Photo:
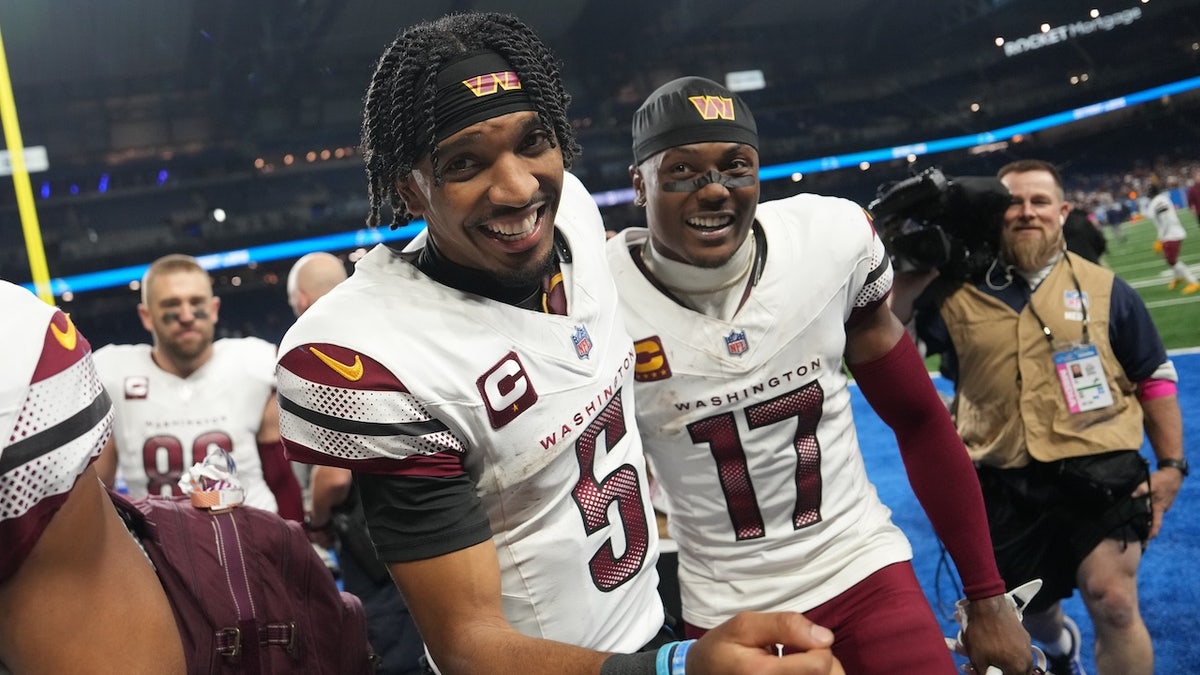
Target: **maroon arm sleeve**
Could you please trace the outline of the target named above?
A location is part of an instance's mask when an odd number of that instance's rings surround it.
[[[910,337],[905,334],[888,353],[877,359],[849,367],[866,399],[882,420],[894,431],[910,484],[940,539],[947,547],[962,580],[966,597],[975,600],[1004,593],[1004,584],[995,562],[980,485],[972,463]]]
[[[302,490],[285,454],[282,441],[278,440],[273,442],[259,443],[258,448],[264,480],[276,498],[278,514],[285,519],[303,523],[304,516]]]

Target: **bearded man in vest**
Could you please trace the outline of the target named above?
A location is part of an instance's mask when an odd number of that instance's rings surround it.
[[[1059,605],[1078,588],[1095,628],[1094,658],[1100,675],[1153,673],[1153,652],[1150,636],[1138,610],[1136,575],[1144,547],[1158,532],[1188,470],[1183,450],[1181,414],[1176,395],[1177,375],[1143,302],[1131,287],[1111,272],[1066,250],[1061,228],[1072,206],[1065,201],[1062,179],[1054,165],[1038,160],[1021,160],[1004,166],[997,175],[1013,197],[1001,224],[999,255],[981,278],[967,282],[938,281],[919,296],[914,306],[892,305],[903,322],[912,318],[929,354],[942,353],[942,372],[956,384],[953,408],[957,428],[978,469],[998,564],[1009,588],[1039,577],[1045,584],[1025,610],[1024,625],[1045,650],[1053,673],[1083,673],[1078,627]],[[911,298],[936,275],[911,275],[896,282],[909,287],[895,296]],[[1153,471],[1139,453],[1146,434],[1158,462]]]

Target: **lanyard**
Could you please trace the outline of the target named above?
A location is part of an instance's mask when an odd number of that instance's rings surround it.
[[[1081,288],[1068,255],[1064,252],[1064,258],[1070,271],[1071,277],[1076,289],[1079,299],[1082,316],[1082,341],[1084,345],[1089,343],[1088,317],[1086,304],[1084,298]],[[1043,333],[1053,350],[1054,344],[1053,336],[1050,329],[1038,314],[1034,306],[1032,295],[1034,295],[1031,289],[1028,304],[1029,309],[1041,327]]]

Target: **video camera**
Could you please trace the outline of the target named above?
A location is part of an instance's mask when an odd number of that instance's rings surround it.
[[[948,177],[937,167],[932,167],[901,181],[879,185],[876,198],[867,206],[875,219],[875,226],[888,250],[897,272],[924,272],[937,268],[943,277],[958,280],[971,279],[984,272],[998,254],[1002,217],[1011,202],[1010,192],[997,178],[985,176]]]

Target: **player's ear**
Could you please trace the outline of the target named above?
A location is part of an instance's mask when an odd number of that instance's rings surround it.
[[[148,308],[140,302],[137,307],[137,312],[142,325],[147,332],[153,332],[153,322]]]
[[[221,302],[219,297],[215,296],[211,299],[210,307],[211,311],[211,319],[212,323],[216,323],[218,320],[220,306]]]
[[[646,196],[644,179],[640,170],[637,165],[630,165],[629,172],[635,195],[634,203],[638,206],[644,206],[646,203]]]
[[[405,210],[415,218],[421,218],[427,207],[423,193],[419,190],[415,184],[413,174],[411,173],[402,179],[396,179],[395,188],[397,193],[403,201]]]

